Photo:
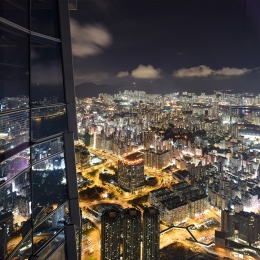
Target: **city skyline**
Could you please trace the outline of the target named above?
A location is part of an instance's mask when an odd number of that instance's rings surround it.
[[[71,12],[71,26],[75,76],[76,85],[85,82],[91,82],[98,85],[103,84],[124,88],[143,90],[153,93],[157,92],[163,94],[183,90],[194,92],[202,91],[210,94],[213,90],[232,89],[236,92],[257,92],[260,65],[258,57],[260,52],[259,18],[257,16],[257,11],[260,7],[259,1],[252,0],[218,1],[90,1],[78,0],[78,12]]]
[[[142,231],[143,259],[176,259],[185,255],[189,260],[196,255],[205,259],[233,259],[237,257],[245,259],[260,259],[259,249],[260,201],[260,137],[260,95],[236,94],[218,92],[210,95],[185,92],[173,92],[167,95],[151,94],[141,91],[125,90],[115,94],[101,93],[97,97],[87,98],[77,98],[77,116],[79,139],[76,145],[76,158],[80,204],[83,209],[83,218],[88,218],[96,224],[107,237],[101,236],[101,243],[109,240],[118,228],[113,229],[108,225],[103,225],[102,219],[105,215],[106,210],[115,207],[120,211],[133,208],[145,213],[150,206],[157,208],[160,214],[157,231],[153,232],[154,222],[147,222]],[[90,245],[86,243],[83,246],[83,255],[88,259],[87,252],[98,258],[104,252],[110,252],[104,244],[101,251],[94,242]],[[128,250],[123,242],[129,238],[125,235],[121,239],[120,253],[114,254],[124,256],[125,250],[132,254],[135,250]],[[89,234],[90,239],[94,240],[95,234]],[[153,249],[155,254],[145,255]],[[111,259],[109,256],[100,259]]]
[[[260,69],[259,0],[64,0],[3,0],[0,9],[2,67],[0,94],[0,259],[18,259],[118,260],[219,259],[260,259],[260,93],[258,85]],[[85,88],[86,95],[78,95]]]

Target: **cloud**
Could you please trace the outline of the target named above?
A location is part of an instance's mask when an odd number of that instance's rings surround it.
[[[200,77],[219,76],[237,76],[242,75],[251,71],[250,69],[243,68],[241,69],[237,68],[233,68],[225,67],[221,69],[217,70],[214,70],[204,65],[200,65],[200,66],[189,68],[182,68],[177,70],[173,72],[173,76],[180,78],[191,77]]]
[[[139,65],[137,68],[132,71],[131,76],[136,78],[147,79],[153,79],[160,78],[161,76],[161,69],[156,69],[151,65],[146,66],[142,65]]]
[[[80,57],[93,56],[102,53],[102,52],[104,48],[108,48],[112,43],[112,36],[110,32],[103,26],[99,24],[92,24],[80,25],[76,20],[72,19],[70,21],[71,30],[72,44],[72,51],[74,56]]]
[[[197,67],[187,68],[182,68],[175,71],[174,70],[173,76],[181,78],[184,77],[207,77],[212,74],[213,71],[209,67],[204,65],[201,65]]]
[[[116,76],[116,77],[120,78],[129,76],[129,72],[127,71],[123,71],[119,72]]]
[[[110,77],[109,73],[103,72],[98,72],[86,73],[78,71],[75,71],[74,76],[76,86],[77,85],[84,82],[102,83]]]
[[[213,73],[216,75],[229,76],[237,76],[242,75],[251,71],[250,69],[242,68],[243,69],[233,68],[225,67],[219,70],[217,70]]]

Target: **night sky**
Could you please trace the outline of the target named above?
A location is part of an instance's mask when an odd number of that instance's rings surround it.
[[[71,11],[71,27],[74,62],[75,85],[85,82],[92,82],[96,84],[108,84],[130,89],[145,90],[152,93],[159,93],[163,94],[178,91],[200,92],[213,93],[213,90],[222,90],[232,89],[236,92],[251,92],[260,93],[260,0],[78,0],[78,11]]]

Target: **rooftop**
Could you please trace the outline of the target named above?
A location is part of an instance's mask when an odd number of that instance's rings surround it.
[[[139,152],[134,152],[136,153],[130,154],[121,159],[120,161],[125,164],[132,165],[136,165],[142,163],[143,163],[143,154]]]

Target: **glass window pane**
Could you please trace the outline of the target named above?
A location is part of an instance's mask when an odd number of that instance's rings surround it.
[[[56,253],[55,251],[55,256],[54,254],[51,258],[51,260],[53,260],[67,259],[66,256],[65,245],[62,245]]]
[[[37,164],[32,167],[32,173],[33,193],[32,197],[33,199],[32,203],[33,215],[33,220],[34,226],[41,222],[44,218],[58,207],[64,203],[68,199],[67,190],[67,184],[65,166],[64,155],[62,152],[60,155],[50,158]]]
[[[0,63],[3,64],[10,64],[20,66],[26,66],[28,69],[29,61],[29,34],[26,33],[22,31],[19,31],[15,29],[4,24],[0,24],[0,32],[1,36],[0,41],[1,45],[0,52]]]
[[[69,6],[70,10],[77,10],[77,0],[69,0]]]
[[[2,249],[7,250],[7,255],[9,255],[26,235],[30,231],[31,227],[31,199],[30,176],[30,172],[25,172],[14,179],[6,183],[0,190],[0,240],[5,242]],[[0,248],[0,259],[2,253]]]
[[[59,38],[59,28],[58,24],[59,20],[58,11],[58,5],[57,0],[32,0],[31,3],[32,6],[31,11],[31,30],[42,34],[57,38]]]
[[[29,111],[22,111],[18,112],[14,112],[9,114],[0,115],[0,154],[12,149],[17,146],[23,143],[29,142]]]
[[[32,127],[31,125],[32,140],[35,140],[47,137],[53,135],[65,132],[67,131],[66,105],[60,105],[62,106],[57,106],[32,109],[31,121]]]
[[[76,239],[77,253],[77,258],[80,259],[81,259],[81,248],[82,250],[81,245],[81,237],[82,233],[81,235],[82,230],[81,229],[77,229],[76,235]]]
[[[0,112],[4,112],[12,109],[25,108],[29,108],[29,99],[28,95],[29,91],[29,78],[28,69],[24,67],[15,66],[3,64],[0,64]]]
[[[54,212],[47,217],[41,224],[34,229],[33,236],[33,242],[34,252],[36,252],[41,247],[43,242],[47,242],[47,241],[55,236],[56,236],[56,238],[52,240],[50,244],[43,250],[40,255],[42,257],[39,259],[46,259],[48,255],[49,255],[65,240],[65,236],[64,231],[65,230],[61,231],[64,227],[69,221],[69,217],[68,204],[67,202],[66,204],[62,206]]]
[[[32,239],[31,234],[26,237],[14,254],[11,259],[13,260],[17,260],[17,259],[21,260],[25,259],[29,259],[29,258],[32,254]]]
[[[11,0],[13,1],[7,0],[0,0],[0,16],[6,19],[23,27],[28,28],[29,24],[28,13],[29,15],[29,1],[27,0]]]
[[[40,106],[49,104],[64,103],[64,95],[63,80],[62,67],[60,47],[60,43],[55,42],[49,43],[45,43],[33,41],[31,49],[31,98],[32,106]]]
[[[53,139],[33,146],[31,152],[31,157],[32,163],[36,163],[34,162],[40,161],[44,158],[48,157],[64,150],[64,144],[63,137],[60,137]]]
[[[29,87],[29,35],[21,31],[18,31],[3,24],[0,24],[0,46],[1,44],[0,53],[0,112],[10,109],[14,109],[19,108],[28,107]]]
[[[18,174],[24,170],[29,166],[30,154],[30,149],[25,149],[25,150],[19,153],[12,157],[11,157],[4,161],[0,163],[0,183],[3,183],[14,177]]]

